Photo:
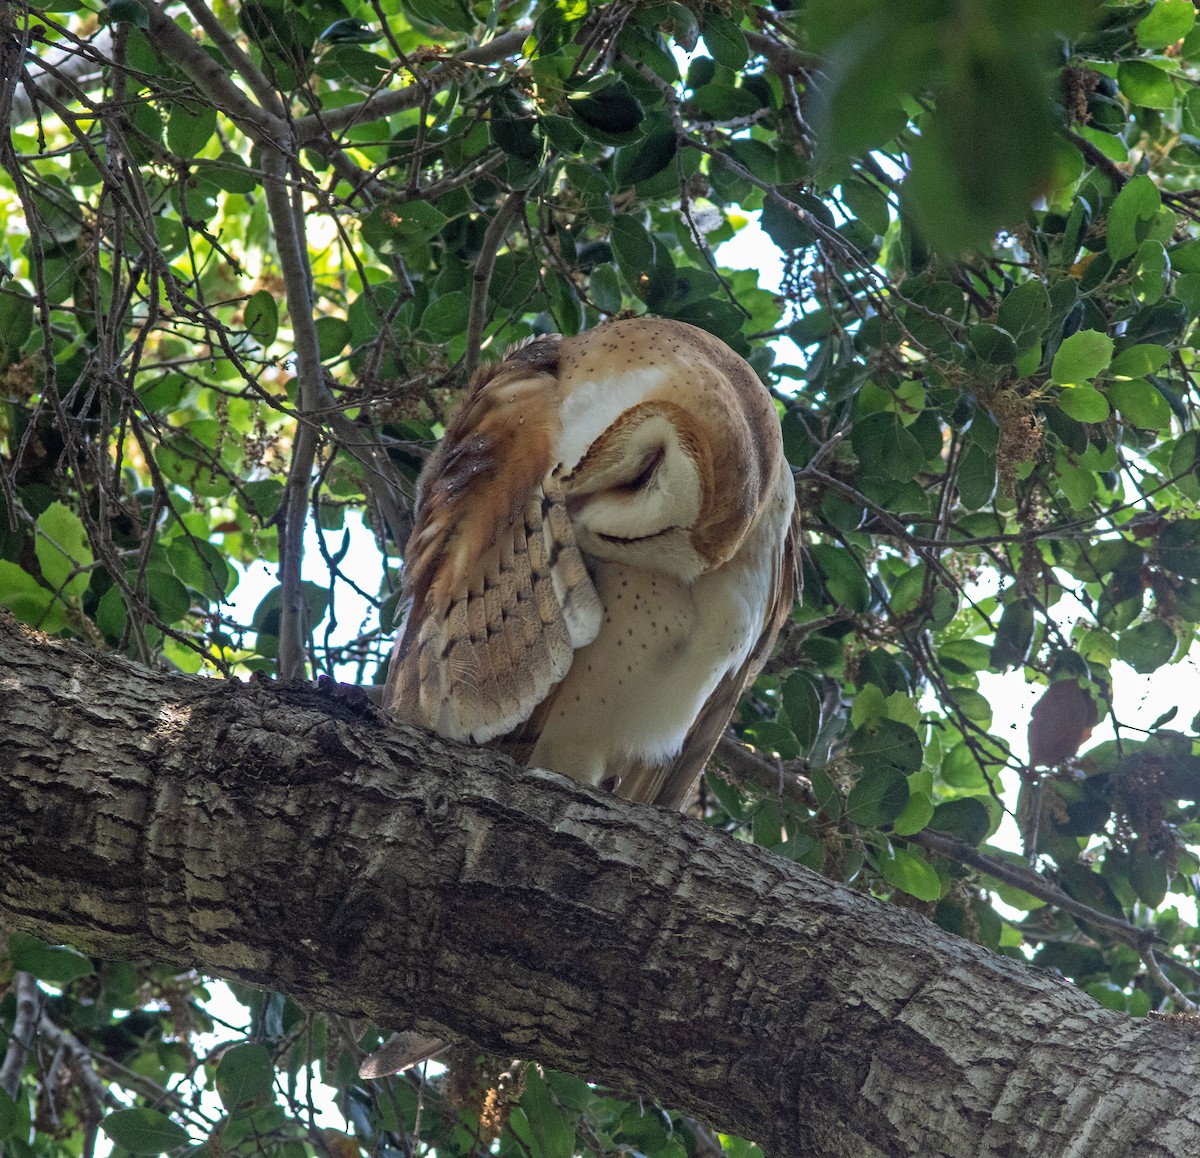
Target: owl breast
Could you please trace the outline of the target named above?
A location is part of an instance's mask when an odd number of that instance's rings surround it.
[[[384,704],[403,718],[454,739],[494,744],[524,762],[562,772],[584,783],[610,785],[631,799],[677,806],[708,758],[746,684],[762,665],[792,604],[797,542],[794,489],[772,400],[749,366],[722,342],[697,328],[659,318],[617,320],[572,339],[540,338],[478,373],[421,478],[414,531],[404,561],[409,610],[389,670]]]
[[[731,560],[690,582],[666,572],[590,558],[590,568],[603,610],[603,621],[595,640],[577,652],[567,676],[549,698],[539,721],[540,734],[528,760],[532,765],[556,769],[584,783],[608,784],[621,794],[641,799],[658,797],[645,786],[678,757],[693,726],[722,682],[743,682],[750,657],[774,608],[779,584],[779,523],[786,525],[791,513],[791,486],[781,478],[773,503]]]

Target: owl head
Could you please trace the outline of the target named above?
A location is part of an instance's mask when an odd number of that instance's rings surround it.
[[[660,318],[622,319],[561,343],[558,367],[561,421],[556,465],[581,550],[598,558],[664,571],[689,581],[728,560],[738,549],[778,477],[783,455],[778,418],[766,391],[748,364],[706,331]]]

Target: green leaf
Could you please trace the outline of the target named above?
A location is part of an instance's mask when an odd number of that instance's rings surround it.
[[[1170,286],[1170,262],[1162,242],[1151,238],[1142,242],[1137,251],[1134,261],[1134,268],[1131,285],[1136,299],[1141,305],[1151,305],[1161,299]]]
[[[644,115],[642,107],[624,80],[618,79],[595,92],[584,96],[572,96],[568,102],[571,111],[591,131],[591,135],[608,143],[619,143],[628,137],[642,122]]]
[[[915,476],[925,463],[926,457],[925,451],[912,432],[903,425],[898,415],[891,412],[878,412],[856,420],[851,433],[851,444],[866,471],[871,474],[881,474],[900,481],[907,481]]]
[[[622,298],[619,278],[612,263],[603,263],[595,267],[589,275],[588,290],[591,299],[598,309],[607,314],[616,314],[622,308]]]
[[[1137,44],[1144,49],[1153,50],[1167,47],[1184,38],[1192,28],[1195,21],[1195,10],[1192,0],[1157,0],[1152,9],[1136,25]]]
[[[520,1102],[535,1148],[533,1152],[543,1158],[572,1158],[575,1152],[575,1130],[551,1095],[536,1066],[531,1064],[525,1070],[525,1089]]]
[[[970,443],[962,458],[956,480],[959,498],[963,506],[970,510],[978,510],[991,501],[996,489],[997,477],[995,457],[974,443]]]
[[[1161,198],[1158,188],[1148,175],[1140,174],[1127,181],[1114,201],[1108,217],[1107,228],[1107,249],[1109,257],[1114,261],[1119,261],[1135,253],[1141,240],[1149,229],[1149,223],[1156,217],[1161,206]]]
[[[1170,405],[1160,391],[1152,383],[1142,380],[1112,382],[1107,391],[1108,400],[1123,418],[1132,425],[1149,430],[1165,429],[1171,424],[1172,414]]]
[[[244,327],[264,349],[275,341],[278,332],[279,316],[278,306],[273,294],[266,290],[259,290],[252,294],[247,301],[244,310]]]
[[[217,600],[223,597],[236,580],[236,576],[220,551],[210,543],[201,539],[187,539],[181,538],[173,541],[166,550],[172,571],[192,589],[208,599]]]
[[[63,946],[51,946],[37,938],[24,934],[12,933],[10,937],[10,954],[13,968],[30,973],[39,980],[56,985],[65,985],[80,977],[89,975],[95,971],[92,962],[88,957],[69,947]]]
[[[990,701],[977,690],[967,687],[955,687],[950,690],[950,698],[968,719],[986,729],[991,726],[992,718],[992,711]]]
[[[1044,284],[1037,280],[1030,280],[1017,286],[1007,294],[1001,303],[997,315],[997,325],[1012,335],[1019,351],[1025,351],[1038,343],[1048,327],[1052,312],[1050,297]]]
[[[172,105],[167,125],[166,140],[169,149],[177,156],[186,160],[194,159],[215,133],[217,124],[216,107],[201,104],[189,105],[177,103]]]
[[[15,564],[5,560],[0,560],[0,606],[7,607],[19,620],[48,632],[60,630],[66,623],[64,605],[31,576]]]
[[[270,1051],[261,1044],[241,1044],[226,1050],[218,1064],[215,1077],[218,1094],[227,1112],[231,1115],[248,1113],[267,1105],[272,1099],[274,1068]]]
[[[614,178],[618,188],[626,188],[651,178],[666,168],[677,155],[678,143],[674,127],[668,123],[643,136],[639,141],[618,150],[614,163]]]
[[[1097,476],[1094,471],[1083,467],[1073,466],[1065,462],[1061,454],[1057,456],[1055,482],[1073,511],[1081,511],[1086,508],[1096,494],[1098,486]]]
[[[842,200],[853,215],[880,236],[886,233],[891,219],[891,210],[886,195],[874,185],[868,182],[850,179],[843,182],[841,188]]]
[[[908,725],[892,719],[877,718],[868,720],[858,727],[849,740],[849,753],[852,760],[865,770],[884,768],[893,768],[906,775],[920,768],[923,756],[920,740],[915,731]]]
[[[972,325],[968,333],[968,340],[975,353],[982,361],[995,365],[1003,365],[1013,363],[1017,356],[1018,348],[1014,336],[1002,327],[983,322]]]
[[[421,316],[420,325],[421,329],[435,337],[444,339],[466,333],[470,306],[470,296],[462,291],[453,291],[439,297],[429,305]]]
[[[1034,640],[1035,622],[1032,606],[1023,599],[1016,599],[1006,605],[997,628],[995,641],[990,654],[990,667],[1001,672],[1025,664]]]
[[[107,6],[108,20],[112,23],[129,23],[146,30],[149,26],[149,17],[146,9],[140,0],[112,0]]]
[[[739,26],[715,9],[711,8],[705,12],[701,22],[701,26],[705,43],[713,60],[734,72],[738,72],[745,66],[749,53],[746,37]]]
[[[0,1142],[12,1136],[17,1126],[19,1114],[17,1104],[4,1089],[0,1089]]]
[[[1104,421],[1109,415],[1110,407],[1106,397],[1093,387],[1084,385],[1065,388],[1058,398],[1060,408],[1064,413],[1078,421],[1095,423]]]
[[[819,810],[832,820],[837,821],[842,813],[842,803],[836,786],[827,772],[820,768],[813,768],[810,779]]]
[[[782,842],[782,816],[779,804],[774,800],[763,800],[757,807],[751,817],[751,834],[753,843],[769,848],[774,848]]]
[[[35,540],[35,550],[44,580],[67,600],[78,600],[87,589],[91,576],[88,570],[74,575],[68,580],[68,576],[78,568],[88,568],[95,562],[83,524],[76,514],[60,502],[54,502],[38,517],[37,524],[39,533]]]
[[[280,626],[280,617],[282,598],[280,585],[276,585],[258,604],[251,619],[251,626],[255,631],[271,635],[278,635]],[[315,625],[321,622],[329,608],[330,594],[327,588],[305,579],[301,585],[310,624]]]
[[[21,294],[5,293],[0,295],[0,366],[16,361],[20,354],[22,348],[32,334],[34,315],[34,304],[32,299]]]
[[[450,220],[432,205],[418,201],[405,202],[382,202],[363,218],[362,233],[364,240],[378,252],[385,255],[401,253],[406,249],[429,240],[440,232]]]
[[[934,813],[934,806],[931,798],[922,791],[910,791],[909,799],[904,809],[893,824],[893,831],[898,835],[905,836],[912,835],[927,827]]]
[[[1165,857],[1151,853],[1139,843],[1131,852],[1128,864],[1128,879],[1140,901],[1151,909],[1156,909],[1164,901],[1169,885],[1169,875]]]
[[[350,343],[350,328],[347,320],[337,317],[327,316],[316,319],[316,327],[320,358],[324,361],[336,357]]]
[[[1118,657],[1142,674],[1152,674],[1171,659],[1178,645],[1177,637],[1162,620],[1153,620],[1128,628],[1119,635]]]
[[[945,802],[936,807],[929,825],[931,829],[955,836],[976,847],[986,838],[991,827],[991,820],[987,808],[979,799],[972,797],[964,797]]]
[[[164,1114],[152,1109],[140,1108],[116,1111],[106,1116],[100,1123],[102,1129],[115,1144],[135,1155],[157,1155],[188,1144],[189,1140],[188,1133]]]
[[[241,157],[231,151],[226,150],[214,161],[204,161],[199,163],[198,169],[210,183],[227,192],[244,195],[253,192],[258,185],[258,179]]]
[[[528,162],[537,162],[542,154],[543,146],[534,109],[519,91],[510,85],[499,91],[492,100],[489,130],[492,142],[507,155]]]
[[[611,231],[611,243],[618,267],[631,287],[635,285],[640,275],[650,270],[654,263],[655,242],[644,226],[637,218],[627,215],[621,215],[614,220]]]
[[[788,253],[808,247],[816,242],[820,225],[832,230],[833,222],[828,210],[820,201],[806,194],[796,193],[789,200],[795,209],[780,204],[776,199],[768,199],[764,202],[760,219],[761,228],[781,250]]]
[[[787,719],[803,753],[807,752],[815,741],[820,728],[821,716],[820,699],[811,679],[803,673],[797,671],[788,676],[782,687],[781,696]]]
[[[876,827],[890,823],[903,813],[909,798],[909,785],[903,773],[892,767],[880,767],[864,773],[846,798],[845,816],[856,824],[866,827]]]
[[[277,479],[266,479],[245,483],[239,491],[239,505],[248,512],[264,522],[272,518],[278,510],[282,500],[284,491],[283,484]]]
[[[1123,61],[1118,67],[1117,81],[1121,91],[1133,104],[1146,108],[1157,109],[1168,109],[1174,106],[1177,94],[1171,75],[1146,60]]]
[[[192,606],[192,599],[187,589],[173,573],[158,567],[151,567],[146,569],[146,586],[152,609],[166,624],[175,624],[180,622],[186,617]]]
[[[1061,384],[1070,384],[1090,381],[1110,364],[1114,346],[1113,339],[1106,334],[1090,329],[1079,331],[1064,339],[1054,357],[1051,370],[1052,381]]]
[[[811,549],[811,557],[818,568],[831,599],[840,606],[856,612],[865,611],[870,604],[870,590],[861,569],[850,552],[827,544],[818,544]]]
[[[887,882],[922,901],[932,901],[938,899],[942,891],[941,881],[935,869],[920,856],[905,849],[897,847],[892,849],[890,855],[881,855],[878,859],[878,869]]]
[[[1161,566],[1180,576],[1200,579],[1200,520],[1188,519],[1169,523],[1162,531],[1159,537],[1157,554]]]
[[[793,759],[802,755],[795,736],[791,729],[773,721],[759,721],[748,729],[748,734],[754,745],[763,752],[776,754],[783,759]]]
[[[1153,344],[1135,344],[1116,353],[1109,368],[1110,375],[1115,378],[1142,378],[1154,373],[1163,367],[1170,360],[1170,353],[1164,346]]]

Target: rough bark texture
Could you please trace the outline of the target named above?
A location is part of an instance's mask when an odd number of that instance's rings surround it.
[[[1105,1010],[1066,983],[952,937],[915,914],[880,903],[670,812],[635,805],[392,725],[363,699],[299,686],[229,683],[163,674],[36,637],[0,618],[0,921],[111,958],[147,956],[287,991],[310,1006],[456,1036],[658,1098],[760,1142],[769,1155],[1172,1156],[1200,1153],[1200,1033],[1172,1024],[1132,1020]]]

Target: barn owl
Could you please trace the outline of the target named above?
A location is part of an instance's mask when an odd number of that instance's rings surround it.
[[[613,321],[573,338],[545,337],[520,345],[499,363],[481,368],[420,477],[415,525],[405,555],[406,620],[393,650],[383,703],[396,716],[455,740],[493,746],[530,766],[545,767],[638,801],[678,808],[713,750],[744,687],[765,661],[793,601],[798,543],[794,488],[772,399],[747,363],[711,334],[681,322],[643,317]],[[404,1068],[441,1047],[435,1039],[409,1032],[396,1035],[362,1064],[362,1077],[377,1077]]]
[[[526,764],[556,770],[589,785],[607,785],[627,799],[678,807],[710,755],[744,687],[763,664],[792,602],[796,545],[794,488],[772,399],[747,363],[712,335],[682,322],[643,317],[610,322],[574,338],[535,338],[479,372],[422,475],[415,526],[404,560],[408,613],[392,657],[383,703],[399,717],[452,739],[497,747]]]

